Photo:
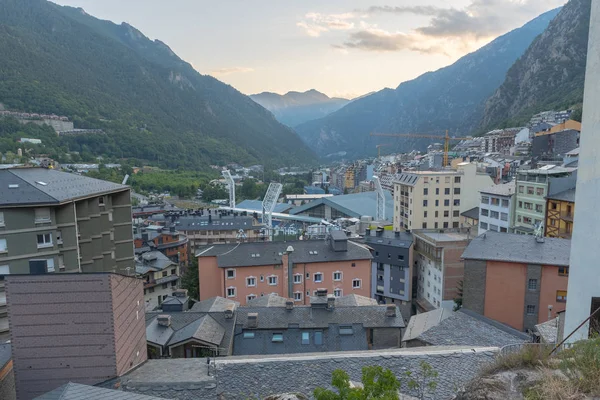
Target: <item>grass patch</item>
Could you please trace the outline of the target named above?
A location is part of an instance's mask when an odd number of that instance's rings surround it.
[[[498,356],[493,363],[487,366],[482,372],[482,376],[488,376],[500,372],[521,369],[529,369],[547,366],[550,359],[549,354],[552,349],[552,346],[533,344],[529,345],[525,345],[518,351],[503,355]]]

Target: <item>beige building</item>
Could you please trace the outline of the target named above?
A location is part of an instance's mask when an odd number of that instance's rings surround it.
[[[439,171],[418,171],[402,173],[394,183],[394,230],[437,229],[460,228],[460,213],[479,206],[479,191],[493,185],[493,180],[489,175],[478,172],[476,165],[471,163],[459,163],[456,170],[451,169]]]

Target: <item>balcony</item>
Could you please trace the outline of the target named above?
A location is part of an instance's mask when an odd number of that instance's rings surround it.
[[[574,214],[572,213],[563,212],[562,214],[561,212],[560,218],[565,221],[573,222]]]

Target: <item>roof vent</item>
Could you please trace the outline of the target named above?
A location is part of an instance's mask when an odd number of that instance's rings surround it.
[[[292,310],[294,305],[294,301],[291,299],[287,299],[285,305],[286,310],[290,311]]]
[[[171,316],[169,315],[160,315],[157,317],[157,321],[159,326],[168,327],[171,325]]]
[[[258,326],[258,313],[248,313],[247,320],[248,329],[249,328],[257,328]]]
[[[397,312],[397,308],[395,304],[388,304],[386,308],[386,316],[389,317],[396,317]]]
[[[48,184],[46,182],[40,181],[36,181],[35,183],[42,186],[47,186]]]
[[[19,188],[19,185],[17,184],[9,184],[9,186],[8,186],[10,189]]]

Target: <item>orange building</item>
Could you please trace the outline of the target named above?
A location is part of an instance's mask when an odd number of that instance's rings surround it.
[[[367,248],[348,240],[342,231],[334,231],[327,241],[316,241],[263,242],[217,245],[198,250],[199,288],[199,300],[220,296],[239,302],[244,305],[251,299],[273,293],[283,297],[291,298],[298,304],[310,304],[310,296],[315,296],[318,289],[326,289],[337,297],[352,294],[371,297],[371,253]]]
[[[540,238],[533,236],[489,231],[472,240],[463,254],[465,269],[463,288],[463,307],[523,331],[532,330],[536,324],[542,323],[554,318],[566,308],[571,240],[552,238]]]
[[[134,245],[136,254],[140,254],[149,251],[158,250],[173,261],[184,265],[188,263],[188,237],[175,230],[175,226],[169,229],[165,228],[160,228],[156,231],[152,230],[143,230],[138,234],[134,234]]]

